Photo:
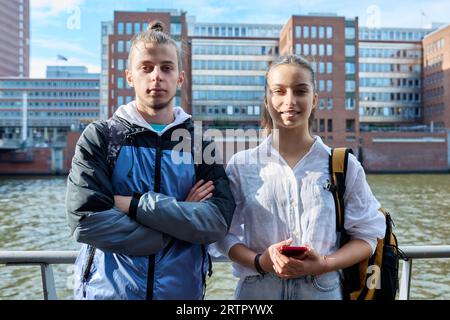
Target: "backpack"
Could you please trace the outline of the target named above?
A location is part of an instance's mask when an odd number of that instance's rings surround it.
[[[394,225],[391,216],[387,210],[382,207],[378,211],[385,216],[386,226],[386,231],[383,239],[378,239],[376,250],[372,256],[350,267],[343,269],[343,287],[344,299],[349,300],[395,300],[399,285],[398,271],[400,258],[404,259],[404,254],[399,250],[397,240],[393,230]],[[345,148],[332,149],[329,159],[329,168],[331,180],[330,192],[331,190],[335,202],[336,216],[336,228],[340,239],[339,246],[341,247],[350,240],[349,236],[344,228],[345,211],[344,202],[345,182],[349,153],[353,153],[351,149]]]

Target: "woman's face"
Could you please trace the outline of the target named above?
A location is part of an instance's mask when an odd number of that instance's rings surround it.
[[[269,73],[267,78],[266,107],[269,112],[273,122],[274,128],[294,128],[304,126],[308,131],[308,121],[312,111],[316,107],[317,95],[314,91],[310,72],[301,66],[289,64],[283,64],[273,68]]]

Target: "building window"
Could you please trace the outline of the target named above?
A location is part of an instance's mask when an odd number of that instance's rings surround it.
[[[319,122],[319,132],[325,132],[325,123],[324,119],[320,119]]]
[[[296,38],[300,38],[301,36],[301,28],[300,26],[296,26],[295,29],[295,36]]]
[[[332,119],[328,119],[327,124],[327,126],[328,132],[332,132],[333,130],[333,124]]]
[[[345,83],[345,88],[346,92],[354,92],[355,90],[355,81],[353,80],[346,80]]]
[[[350,110],[354,110],[355,106],[355,103],[353,98],[347,98],[346,101],[345,105],[345,109]]]
[[[345,45],[345,56],[348,57],[354,57],[355,55],[355,46],[353,45]]]
[[[319,38],[321,38],[321,39],[325,37],[325,28],[321,26],[320,28],[319,26]]]
[[[309,38],[309,26],[303,26],[303,38]]]
[[[117,51],[119,52],[123,52],[124,50],[124,42],[122,41],[118,41],[117,46]]]
[[[353,63],[346,63],[345,66],[346,74],[354,74],[355,72],[355,64]]]
[[[309,44],[303,44],[303,55],[307,56],[308,54],[309,56]]]
[[[331,56],[333,53],[333,48],[332,44],[327,44],[326,48],[327,54],[327,56]]]
[[[134,33],[136,34],[140,32],[141,30],[140,31],[141,23],[139,22],[135,22],[134,25]]]
[[[353,119],[346,119],[346,132],[354,132],[355,130],[355,120]]]
[[[126,25],[126,34],[131,35],[132,33],[132,24],[131,22],[127,22]]]
[[[295,54],[300,55],[301,53],[301,45],[299,44],[295,44]]]
[[[315,39],[317,36],[317,27],[315,26],[311,26],[311,38]]]
[[[333,62],[327,62],[327,73],[330,74],[333,72],[332,63]]]
[[[345,39],[355,39],[355,28],[353,27],[346,27],[345,30]]]
[[[118,25],[118,34],[121,35],[123,34],[124,30],[124,26],[123,22],[119,22]]]
[[[328,26],[326,29],[327,37],[327,39],[331,39],[333,36],[333,28],[332,26]]]
[[[333,102],[332,98],[328,98],[327,105],[328,110],[331,110],[333,107]]]
[[[325,46],[323,44],[319,44],[319,56],[324,56],[325,54]]]
[[[320,110],[324,110],[325,108],[325,100],[322,98],[320,98],[319,101],[319,108]]]
[[[171,23],[170,26],[171,31],[170,29],[171,36],[172,35],[181,35],[181,24],[179,23]]]

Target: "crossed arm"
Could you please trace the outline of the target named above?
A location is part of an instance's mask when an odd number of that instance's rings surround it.
[[[234,208],[234,201],[229,190],[225,174],[216,176],[206,175],[193,187],[186,200],[191,202],[181,202],[171,197],[152,192],[145,193],[139,201],[137,218],[133,219],[125,214],[129,208],[128,199],[114,197],[106,161],[107,152],[104,147],[108,141],[100,123],[93,123],[86,128],[77,144],[67,185],[66,210],[69,225],[77,241],[89,244],[103,250],[132,255],[147,255],[155,253],[163,248],[169,241],[173,237],[193,243],[210,243],[215,241],[226,233]],[[183,228],[178,227],[183,223]]]

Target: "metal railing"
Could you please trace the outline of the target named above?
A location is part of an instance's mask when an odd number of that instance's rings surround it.
[[[54,264],[74,264],[78,251],[0,251],[0,265],[13,266],[24,265],[28,266],[33,265],[37,265],[41,267],[41,275],[44,300],[57,300],[55,283],[52,266]],[[450,258],[450,245],[445,245],[441,246],[401,246],[400,248],[408,259],[403,262],[400,283],[398,300],[409,300],[410,295],[411,279],[412,274],[413,260],[418,259]],[[229,260],[221,258],[217,259],[213,258],[213,262],[225,262]]]

